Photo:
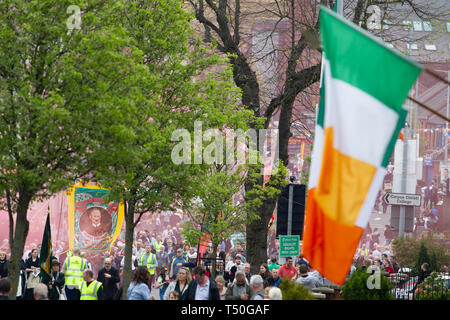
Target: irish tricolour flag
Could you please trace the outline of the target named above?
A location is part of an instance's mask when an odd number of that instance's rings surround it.
[[[366,31],[352,24],[325,7],[321,7],[320,16],[320,28],[324,53],[321,92],[321,101],[318,114],[310,173],[303,239],[303,254],[315,269],[332,282],[343,285],[350,268],[354,254],[367,223],[386,170],[387,165],[400,131],[403,126],[407,112],[403,107],[407,94],[423,68],[421,65],[385,45]]]

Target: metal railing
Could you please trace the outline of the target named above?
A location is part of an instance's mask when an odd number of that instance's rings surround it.
[[[437,300],[450,298],[450,274],[441,272],[432,274],[422,281],[419,280],[420,278],[417,272],[409,271],[400,271],[397,273],[390,275],[390,280],[392,284],[392,288],[391,292],[394,298],[400,300]]]

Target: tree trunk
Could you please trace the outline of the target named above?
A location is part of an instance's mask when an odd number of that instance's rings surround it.
[[[267,246],[268,228],[268,224],[270,220],[274,210],[276,202],[276,199],[270,199],[265,201],[260,211],[260,219],[253,220],[250,224],[247,225],[246,236],[247,260],[250,264],[251,274],[259,274],[259,268],[262,263],[267,263]]]
[[[8,297],[12,300],[16,300],[17,291],[20,278],[20,273],[22,257],[24,249],[25,243],[28,233],[29,227],[29,223],[27,219],[27,213],[28,209],[32,196],[29,192],[25,191],[19,193],[19,197],[18,201],[16,223],[13,243],[10,243],[11,252],[10,263],[8,269],[8,277],[11,282],[11,291]]]
[[[9,220],[9,241],[10,251],[12,248],[12,246],[14,238],[14,222],[12,208],[11,203],[10,190],[8,189],[6,189],[6,195],[7,205]]]
[[[217,249],[218,243],[214,243],[213,241],[213,248],[212,255],[211,259],[212,257],[211,275],[211,279],[215,280],[216,276],[216,268],[217,264],[216,260],[217,254]]]
[[[126,300],[127,298],[126,296],[127,290],[132,280],[132,263],[133,263],[132,259],[134,236],[134,219],[135,203],[128,201],[130,202],[126,203],[125,210],[126,229],[125,236],[125,253],[124,260],[123,279],[122,286],[123,290],[122,295],[122,300]]]

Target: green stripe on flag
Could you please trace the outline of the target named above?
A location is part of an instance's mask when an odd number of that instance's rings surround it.
[[[317,125],[321,126],[323,129],[324,125],[325,103],[325,91],[324,74],[325,70],[324,69],[322,75],[321,79],[320,96],[319,108],[317,118]]]
[[[388,47],[368,32],[341,17],[324,6],[321,6],[320,15],[320,27],[324,53],[331,66],[332,77],[346,82],[364,91],[398,113],[403,113],[402,105],[410,89],[423,68],[420,64],[411,59]]]

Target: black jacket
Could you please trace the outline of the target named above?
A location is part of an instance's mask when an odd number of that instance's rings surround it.
[[[195,295],[197,287],[198,284],[196,280],[192,280],[189,284],[188,288],[186,290],[180,300],[195,300]],[[209,300],[220,300],[220,296],[219,291],[217,285],[214,280],[210,279],[209,278],[210,283],[209,298]]]
[[[117,269],[113,267],[112,266],[109,272],[104,268],[101,269],[98,273],[97,281],[101,282],[103,285],[103,293],[102,300],[114,300],[114,298],[118,290],[117,285],[120,281],[119,273]],[[111,278],[107,278],[105,277],[105,273],[111,274]]]
[[[0,278],[4,278],[8,276],[8,267],[9,261],[5,259],[5,260],[0,261]]]
[[[60,272],[59,273],[55,272],[52,272],[52,283],[53,281],[52,289],[49,289],[49,294],[48,292],[49,300],[59,300],[59,295],[62,291],[64,287],[65,281],[65,277],[64,273]],[[48,279],[43,279],[42,282],[48,286],[49,286],[49,284]],[[55,288],[57,287],[58,289]]]
[[[424,282],[425,278],[426,279],[429,275],[430,277],[431,271],[427,270],[426,271],[420,270],[419,273],[418,283],[420,283]]]

